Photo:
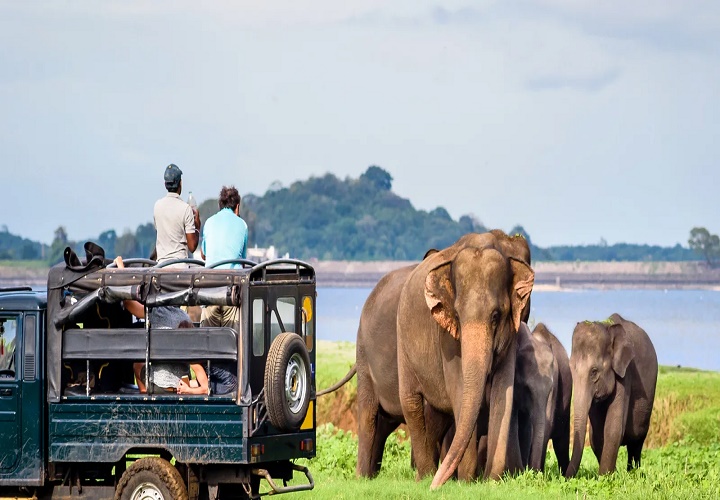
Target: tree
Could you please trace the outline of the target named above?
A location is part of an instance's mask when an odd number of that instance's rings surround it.
[[[720,257],[720,238],[718,235],[712,234],[704,227],[694,227],[690,232],[690,237],[688,241],[690,248],[698,254],[704,257],[707,263],[711,267],[715,267],[716,263],[715,259]]]
[[[391,191],[393,178],[389,173],[380,167],[373,165],[368,168],[365,173],[361,174],[360,179],[369,183],[379,190]]]
[[[115,246],[116,254],[128,258],[132,257],[136,257],[138,253],[137,242],[134,234],[127,228],[122,235],[117,238]]]
[[[142,224],[137,227],[135,232],[135,236],[138,254],[142,257],[149,257],[156,243],[156,231],[154,225],[149,222],[148,223]]]
[[[106,256],[115,255],[115,246],[117,238],[116,230],[110,229],[100,234],[98,238],[98,243],[105,251]]]
[[[54,238],[49,251],[48,259],[48,263],[52,265],[56,264],[63,260],[64,256],[64,251],[67,246],[72,246],[68,239],[66,230],[63,226],[59,226],[54,233]]]

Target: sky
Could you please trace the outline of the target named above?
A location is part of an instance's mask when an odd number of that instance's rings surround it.
[[[93,238],[109,228],[121,233],[151,220],[153,203],[165,194],[162,176],[166,164],[175,163],[183,170],[184,197],[190,190],[199,201],[216,196],[222,185],[234,184],[242,194],[263,195],[275,181],[284,186],[329,172],[342,179],[359,177],[370,165],[378,165],[393,175],[393,191],[424,211],[444,206],[453,218],[472,213],[488,227],[508,230],[520,223],[539,246],[627,242],[686,246],[691,227],[702,226],[720,233],[720,1],[532,0],[476,1],[375,0],[183,1],[81,1],[23,2],[0,0],[0,170],[3,180],[1,222],[10,232],[50,244],[56,227],[64,225],[71,240]]]

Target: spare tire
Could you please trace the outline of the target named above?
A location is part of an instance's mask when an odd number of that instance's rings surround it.
[[[297,430],[304,420],[309,406],[311,382],[310,365],[310,358],[303,339],[297,333],[285,332],[278,335],[271,344],[267,359],[264,377],[265,402],[269,419],[273,426],[282,431],[290,431]]]

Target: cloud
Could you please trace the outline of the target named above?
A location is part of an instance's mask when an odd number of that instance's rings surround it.
[[[607,87],[617,80],[621,76],[621,71],[617,69],[612,69],[601,73],[584,76],[552,75],[530,78],[526,83],[525,88],[532,91],[541,91],[567,89],[589,92],[597,92]]]

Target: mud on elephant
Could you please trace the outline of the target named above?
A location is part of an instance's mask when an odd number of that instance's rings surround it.
[[[589,419],[591,447],[599,462],[599,474],[606,474],[615,470],[619,447],[626,444],[628,452],[628,470],[640,464],[642,446],[648,433],[653,405],[658,371],[658,364],[655,349],[646,332],[634,323],[614,313],[606,322],[579,322],[573,332],[570,363],[573,377],[574,411],[573,452],[566,476],[571,478],[577,473],[582,456],[585,441],[586,427]]]
[[[520,467],[519,446],[517,442],[517,429],[511,429],[516,352],[516,337],[534,283],[534,274],[528,263],[508,254],[495,233],[465,235],[452,246],[429,256],[411,272],[402,290],[397,315],[398,374],[401,406],[411,437],[419,477],[435,473],[432,488],[440,487],[457,469],[460,478],[474,477],[477,464],[477,422],[487,383],[490,382],[487,461],[484,477],[498,478],[506,470]],[[435,461],[437,442],[428,435],[424,413],[425,402],[438,411],[454,417],[456,432],[446,458],[438,469]]]

